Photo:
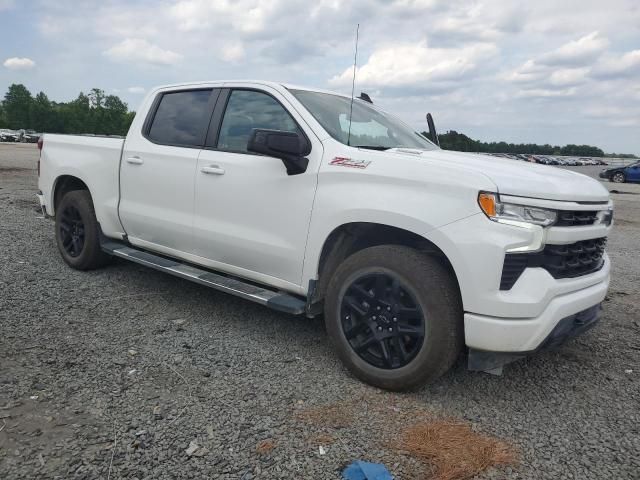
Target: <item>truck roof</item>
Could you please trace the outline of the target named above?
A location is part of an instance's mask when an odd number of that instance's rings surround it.
[[[155,87],[151,90],[187,87],[191,87],[201,85],[205,85],[218,84],[222,85],[227,84],[252,84],[264,86],[269,86],[276,89],[280,89],[282,88],[289,89],[310,91],[335,95],[350,98],[349,95],[323,89],[312,87],[290,84],[281,82],[257,80],[237,79],[233,80],[209,80],[170,84]]]

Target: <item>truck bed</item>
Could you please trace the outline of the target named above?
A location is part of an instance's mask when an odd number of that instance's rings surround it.
[[[55,216],[55,191],[57,183],[64,180],[59,176],[68,175],[81,179],[91,191],[97,216],[101,221],[101,226],[106,235],[117,237],[124,232],[118,218],[117,209],[119,197],[119,168],[124,139],[117,137],[107,137],[87,135],[73,135],[45,134],[40,164],[40,178],[39,185],[45,200],[47,213]]]

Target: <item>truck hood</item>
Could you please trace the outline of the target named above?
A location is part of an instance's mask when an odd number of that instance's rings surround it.
[[[394,148],[383,152],[390,155],[415,158],[419,155],[426,162],[440,162],[463,169],[471,170],[486,176],[497,186],[499,193],[517,196],[564,201],[574,201],[605,202],[609,200],[609,192],[599,181],[579,173],[555,167],[485,155],[441,150],[417,150],[405,148]]]

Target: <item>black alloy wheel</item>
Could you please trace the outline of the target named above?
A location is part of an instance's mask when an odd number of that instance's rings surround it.
[[[81,254],[85,244],[85,226],[79,211],[74,205],[67,205],[65,209],[61,213],[61,218],[59,224],[59,234],[62,242],[62,246],[67,253],[72,257],[77,257]]]
[[[55,207],[55,225],[56,243],[63,259],[68,265],[77,270],[88,270],[98,268],[107,264],[111,261],[111,257],[102,251],[100,243],[101,229],[96,217],[90,193],[86,190],[76,190],[65,193]]]
[[[371,365],[383,369],[396,369],[406,366],[416,357],[425,340],[425,317],[419,304],[409,291],[398,278],[389,273],[373,273],[357,278],[348,286],[342,299],[340,311],[342,328],[347,341],[358,356]]]
[[[395,391],[414,389],[439,377],[454,364],[464,344],[463,325],[463,312],[459,289],[453,274],[439,258],[403,245],[379,245],[362,249],[350,255],[338,265],[328,284],[324,302],[325,324],[330,341],[341,361],[358,378],[374,386]]]

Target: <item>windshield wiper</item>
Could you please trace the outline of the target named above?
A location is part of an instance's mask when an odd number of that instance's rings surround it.
[[[358,145],[351,145],[352,147],[359,148],[375,150],[382,151],[390,149],[391,147],[378,146]]]

